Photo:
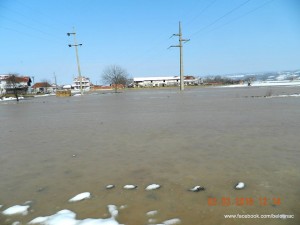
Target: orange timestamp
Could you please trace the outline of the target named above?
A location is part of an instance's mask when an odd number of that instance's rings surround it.
[[[211,197],[209,197],[207,202],[209,206],[249,206],[258,205],[262,206],[273,205],[277,206],[281,204],[281,199],[277,197],[270,198],[264,197],[255,198],[249,197],[239,197],[233,198],[227,197],[223,197],[219,199]]]

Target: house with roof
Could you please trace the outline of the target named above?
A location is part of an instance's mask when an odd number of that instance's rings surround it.
[[[52,93],[56,91],[56,85],[52,85],[47,82],[37,82],[39,83],[35,83],[32,87],[32,91],[36,93]]]
[[[15,90],[16,89],[17,89],[19,94],[26,94],[28,90],[28,89],[31,85],[31,78],[28,76],[16,76],[12,79],[13,76],[9,74],[3,74],[5,75],[0,75],[0,94],[13,94]]]
[[[78,77],[74,78],[72,85],[71,85],[73,90],[76,92],[76,91],[80,91],[82,87],[83,92],[84,91],[90,91],[92,84],[89,78],[87,77],[81,76],[83,77]]]

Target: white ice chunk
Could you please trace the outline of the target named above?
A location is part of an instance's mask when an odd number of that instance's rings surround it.
[[[182,221],[178,218],[174,218],[174,219],[167,220],[163,222],[163,224],[168,225],[174,225],[182,223],[180,222]]]
[[[28,213],[28,208],[31,206],[26,206],[17,205],[13,206],[3,211],[2,214],[7,215],[17,215],[15,214],[27,215]]]
[[[70,202],[75,202],[90,198],[91,196],[92,195],[88,192],[85,192],[81,193],[75,196],[68,201]]]
[[[109,184],[111,185],[107,185],[106,188],[107,189],[111,189],[115,187],[115,185]]]
[[[118,215],[118,211],[116,206],[114,205],[108,205],[108,210],[110,213],[112,217],[113,218],[114,218]]]
[[[43,224],[47,221],[48,217],[38,217],[34,219],[29,222],[28,224]]]
[[[150,218],[149,220],[148,218],[148,223],[153,224],[157,222],[157,220],[152,218]]]
[[[154,216],[157,215],[158,211],[157,210],[153,210],[146,213],[146,215],[150,217],[150,216]]]
[[[126,185],[122,188],[127,189],[136,189],[138,187],[135,185]]]
[[[194,192],[198,192],[204,190],[205,190],[205,188],[200,186],[196,186],[188,190]]]
[[[155,190],[160,188],[161,186],[158,184],[150,184],[152,185],[147,186],[145,190]]]
[[[2,206],[4,205],[0,205],[0,208],[4,207]]]
[[[237,190],[245,188],[245,183],[241,182],[239,182],[235,187],[235,189],[239,189]]]
[[[44,217],[40,217],[36,218],[29,222],[29,224],[35,224],[52,225],[73,225],[77,224],[76,218],[75,220],[76,215],[74,212],[64,209],[66,210],[62,210],[51,216]]]
[[[121,225],[114,218],[102,219],[101,218],[97,219],[93,219],[89,218],[81,220],[76,220],[76,214],[73,212],[69,210],[65,209],[60,211],[53,215],[44,217],[38,217],[29,222],[28,224],[50,225]],[[114,209],[115,211],[115,206],[111,206],[111,210]]]
[[[16,221],[11,224],[13,225],[22,225],[21,222],[17,221]]]
[[[122,205],[121,204],[120,209],[124,209],[128,207],[127,205]]]

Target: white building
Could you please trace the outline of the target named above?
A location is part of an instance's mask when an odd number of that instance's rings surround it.
[[[28,84],[32,82],[31,81],[30,77],[26,76],[17,76],[15,82],[16,87],[19,91],[21,93],[26,93],[28,89]],[[0,94],[3,94],[11,92],[12,89],[14,88],[13,85],[8,82],[7,83],[8,78],[12,75],[3,74],[5,75],[0,75]]]
[[[166,77],[147,77],[133,78],[133,86],[136,87],[160,87],[175,86],[179,86],[180,84],[180,77],[178,76],[168,76]],[[202,81],[198,78],[193,77],[195,76],[184,76],[184,85],[199,85],[201,82]]]
[[[7,85],[6,79],[10,76],[8,75],[0,75],[0,94],[4,94],[6,91],[6,83]]]
[[[81,86],[82,86],[82,90],[85,91],[89,91],[91,87],[92,83],[91,83],[89,78],[85,77],[81,77],[81,83],[80,81],[80,77],[78,77],[74,79],[72,85],[71,85],[73,90],[75,91],[79,91],[81,90]]]

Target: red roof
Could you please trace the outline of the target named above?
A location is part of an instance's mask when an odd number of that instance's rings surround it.
[[[27,83],[29,81],[30,77],[23,77],[15,76],[15,81],[13,81],[17,83],[26,82]],[[6,80],[10,80],[10,77],[12,76],[7,75],[9,76],[4,79]]]
[[[38,82],[40,83],[36,83],[31,87],[34,88],[38,88],[47,87],[51,87],[51,85],[47,82]]]

